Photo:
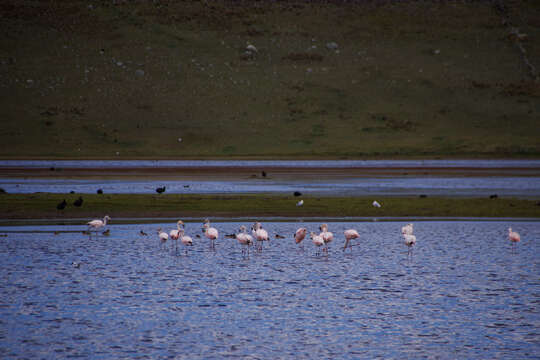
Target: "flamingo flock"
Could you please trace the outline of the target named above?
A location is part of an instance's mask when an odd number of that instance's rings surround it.
[[[243,225],[239,228],[238,233],[224,236],[234,238],[242,247],[242,254],[249,254],[249,248],[257,242],[257,251],[262,252],[264,242],[270,243],[270,238],[267,230],[264,229],[261,223],[257,221],[251,227],[251,235],[247,231],[247,227]],[[309,232],[310,238],[316,249],[316,255],[319,255],[321,251],[327,255],[329,252],[329,245],[334,239],[334,234],[330,232],[328,224],[324,223],[319,226],[319,233],[311,231],[304,227],[299,227],[293,235],[294,242],[303,250],[303,241]],[[185,248],[187,253],[187,247],[193,246],[193,239],[189,236],[185,234],[185,225],[182,220],[178,220],[176,224],[176,229],[173,229],[168,233],[162,230],[162,228],[157,229],[158,237],[161,245],[165,244],[170,238],[174,242],[176,250],[178,247],[178,239]],[[410,223],[401,227],[401,234],[403,238],[403,242],[407,247],[407,253],[411,256],[417,240],[414,234],[414,225]],[[214,227],[212,227],[209,219],[205,219],[202,226],[202,231],[205,237],[210,241],[210,247],[215,250],[215,243],[219,236],[219,231]],[[106,227],[107,223],[111,218],[106,214],[103,219],[97,219],[87,222],[87,233],[96,232],[96,236],[100,230]],[[353,244],[353,240],[360,238],[360,235],[356,229],[348,229],[343,232],[345,242],[342,250],[345,251],[348,249],[352,251]],[[521,240],[520,234],[508,227],[508,239],[512,245],[513,250],[516,244]],[[286,237],[276,234],[275,239],[283,239]],[[148,235],[141,230],[140,234],[145,236]],[[109,235],[109,229],[105,232]],[[200,238],[198,234],[196,237]]]

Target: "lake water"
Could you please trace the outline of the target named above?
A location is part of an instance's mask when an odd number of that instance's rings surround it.
[[[196,242],[187,255],[159,246],[155,230],[159,226],[171,230],[175,224],[110,225],[111,235],[90,238],[80,233],[84,226],[29,226],[0,228],[0,260],[1,277],[0,284],[0,354],[3,359],[88,357],[95,358],[171,358],[204,359],[241,358],[264,359],[287,358],[503,358],[512,359],[539,358],[540,351],[540,222],[496,221],[416,221],[414,230],[418,240],[412,256],[408,256],[399,234],[402,222],[349,223],[332,221],[330,228],[336,235],[328,256],[315,254],[314,245],[307,239],[302,250],[294,244],[291,235],[300,225],[314,231],[320,224],[295,222],[263,223],[273,239],[262,252],[244,256],[235,240],[224,238],[223,234],[235,232],[240,224],[229,222],[212,224],[222,233],[214,252],[203,239],[195,238],[201,228],[201,223],[187,223],[186,229]],[[351,252],[342,253],[343,229],[356,228],[362,236]],[[521,234],[522,240],[514,250],[506,238],[509,225]],[[273,238],[276,232],[288,238],[278,240]],[[148,237],[138,235],[141,229],[149,233]],[[73,261],[82,263],[78,269],[72,266]],[[77,231],[54,234],[56,230]]]
[[[88,193],[96,193],[97,189],[102,189],[106,193],[121,193],[154,194],[157,187],[166,186],[166,193],[193,194],[236,193],[278,193],[289,194],[299,190],[302,194],[321,195],[346,195],[365,196],[374,195],[407,196],[423,194],[435,196],[488,196],[492,194],[498,194],[499,196],[536,198],[540,197],[540,178],[535,177],[400,177],[398,178],[362,178],[342,180],[310,181],[292,181],[288,180],[280,181],[257,179],[251,179],[243,181],[226,180],[222,181],[133,180],[73,179],[0,179],[0,187],[10,193],[32,193],[37,192],[66,193],[72,191],[83,194]]]

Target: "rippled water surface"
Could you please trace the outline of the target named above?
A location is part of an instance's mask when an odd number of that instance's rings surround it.
[[[337,238],[331,245],[329,255],[316,255],[313,243],[305,241],[303,250],[294,244],[291,235],[300,225],[314,231],[320,224],[295,222],[264,223],[272,238],[260,254],[252,249],[249,257],[243,255],[238,244],[222,235],[237,230],[239,223],[215,223],[221,234],[215,250],[211,250],[207,242],[194,236],[200,233],[200,223],[187,223],[187,231],[196,242],[187,254],[160,247],[154,230],[159,226],[171,229],[175,224],[111,225],[111,236],[89,237],[80,233],[84,226],[44,226],[0,227],[0,250],[0,354],[3,359],[87,357],[98,358],[173,358],[200,359],[234,357],[243,358],[421,358],[538,358],[540,354],[540,222],[449,222],[415,222],[415,231],[418,241],[411,257],[398,235],[403,222],[329,223]],[[343,230],[352,227],[362,234],[352,252],[342,253]],[[522,241],[513,250],[506,238],[508,226],[521,233]],[[275,233],[286,235],[287,239],[275,239]],[[139,234],[141,229],[149,233],[148,238]],[[72,267],[72,262],[80,262],[80,268]],[[73,231],[54,234],[54,230]]]
[[[68,193],[72,191],[79,193],[96,193],[96,189],[101,189],[106,193],[123,193],[154,194],[157,187],[166,186],[166,193],[198,194],[225,193],[290,193],[297,191],[307,194],[338,195],[394,195],[403,196],[424,194],[429,195],[456,196],[488,196],[495,193],[501,196],[532,197],[540,197],[540,177],[467,177],[463,178],[441,177],[400,177],[398,178],[363,178],[343,180],[317,181],[279,181],[256,179],[241,181],[214,181],[134,180],[115,180],[47,179],[0,179],[0,186],[9,193],[28,193],[39,192]]]

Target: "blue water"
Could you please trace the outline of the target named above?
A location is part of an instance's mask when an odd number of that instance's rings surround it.
[[[439,167],[446,168],[464,167],[485,168],[540,168],[540,160],[510,160],[487,159],[483,160],[0,160],[0,168],[7,167],[46,168],[52,167],[67,168],[111,168],[134,167],[150,168],[185,167],[278,167],[305,168],[316,167],[325,168],[348,168],[352,167],[359,168],[364,167],[387,168],[415,168],[420,167],[435,168]]]
[[[154,194],[157,187],[166,186],[166,193],[194,194],[231,193],[292,193],[297,190],[304,194],[319,195],[354,195],[361,196],[376,195],[407,196],[423,194],[429,195],[456,196],[488,196],[495,193],[500,196],[525,197],[540,197],[540,177],[467,177],[463,178],[449,177],[399,177],[397,178],[361,178],[342,180],[304,181],[284,180],[280,181],[257,179],[251,179],[242,181],[228,180],[219,181],[167,180],[119,180],[57,179],[0,179],[0,187],[4,189],[9,193],[30,193],[39,192],[66,193],[72,191],[79,193],[96,193],[96,189],[101,189],[106,193],[123,193]]]
[[[314,246],[306,239],[303,251],[294,244],[291,235],[301,224],[314,231],[320,224],[285,222],[263,224],[273,238],[275,233],[286,235],[286,239],[272,240],[261,253],[252,251],[249,257],[243,255],[235,240],[220,237],[214,252],[205,241],[194,236],[200,232],[200,223],[187,223],[187,232],[194,237],[195,245],[187,254],[160,247],[154,231],[159,226],[170,230],[175,224],[110,225],[111,235],[91,239],[80,233],[52,234],[54,230],[83,230],[84,226],[43,226],[1,227],[0,231],[51,230],[47,233],[11,232],[0,238],[0,354],[3,359],[36,358],[151,358],[221,359],[226,357],[267,359],[282,358],[493,358],[512,359],[539,358],[540,352],[540,222],[449,222],[415,222],[416,246],[410,258],[399,236],[399,229],[405,223],[328,223],[336,237],[327,256],[316,256]],[[343,230],[352,227],[362,234],[352,252],[342,253]],[[508,226],[521,233],[522,240],[514,250],[505,237]],[[235,232],[239,223],[214,223],[222,234]],[[138,235],[141,228],[152,235],[148,237]],[[71,265],[73,261],[82,263],[79,269]]]

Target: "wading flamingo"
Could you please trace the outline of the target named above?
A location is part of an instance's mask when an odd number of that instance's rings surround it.
[[[303,240],[305,237],[307,233],[307,229],[302,227],[302,228],[297,229],[297,230],[294,235],[295,241],[296,244],[300,244]],[[302,246],[303,248],[303,245]]]
[[[412,235],[413,233],[413,225],[414,224],[410,223],[401,228],[401,232],[404,236],[405,234],[409,235]]]
[[[203,228],[203,232],[206,237],[210,240],[211,240],[211,247],[215,249],[215,241],[218,237],[219,233],[218,234],[218,230],[210,226],[210,222],[208,218],[204,220]]]
[[[242,225],[239,230],[241,232],[235,235],[238,242],[242,245],[242,253],[246,253],[245,252],[244,246],[247,247],[247,252],[249,256],[249,246],[254,243],[253,242],[253,238],[251,235],[247,234],[247,230],[246,226]]]
[[[333,239],[334,238],[333,233],[328,231],[328,225],[326,224],[322,224],[319,228],[321,232],[320,235],[323,239],[326,247],[324,251],[328,252],[328,245]]]
[[[160,241],[160,245],[164,244],[168,240],[168,236],[169,237],[167,233],[161,230],[163,229],[159,228],[158,227],[157,232]]]
[[[320,251],[321,250],[319,250],[322,245],[324,245],[324,241],[322,237],[323,236],[318,235],[314,232],[312,232],[311,231],[310,236],[314,245],[317,246],[317,250],[316,255],[319,255]]]
[[[93,220],[87,223],[89,232],[94,231],[96,232],[96,235],[98,235],[98,231],[103,228],[107,225],[107,221],[112,219],[107,215],[106,214],[102,221],[98,219],[94,220]]]
[[[520,241],[520,237],[519,233],[512,231],[512,228],[508,228],[508,239],[511,241],[512,245],[512,249],[514,249],[515,244]]]
[[[254,237],[258,242],[259,243],[258,248],[259,251],[262,251],[263,245],[263,241],[269,241],[269,237],[267,231],[263,229],[261,224],[259,222],[255,222],[252,227],[252,233]]]
[[[182,220],[179,220],[177,223],[177,229],[174,229],[169,232],[169,237],[173,240],[175,240],[176,248],[178,248],[178,238],[179,240],[181,230],[183,230],[184,224]],[[172,242],[171,245],[172,247]]]
[[[347,229],[349,230],[345,230],[344,233],[346,241],[344,247],[343,246],[343,251],[345,251],[348,246],[351,250],[352,252],[352,244],[349,242],[353,239],[359,238],[359,235],[357,231],[353,229]]]
[[[185,246],[186,246],[185,252],[187,256],[187,247],[189,246],[193,246],[193,242],[191,237],[187,235],[185,235],[185,231],[183,227],[179,230],[179,235],[181,243]],[[182,225],[183,226],[183,222]]]
[[[405,240],[405,244],[408,248],[408,254],[412,254],[412,248],[415,244],[416,243],[416,239],[415,235],[409,234],[403,234]]]

